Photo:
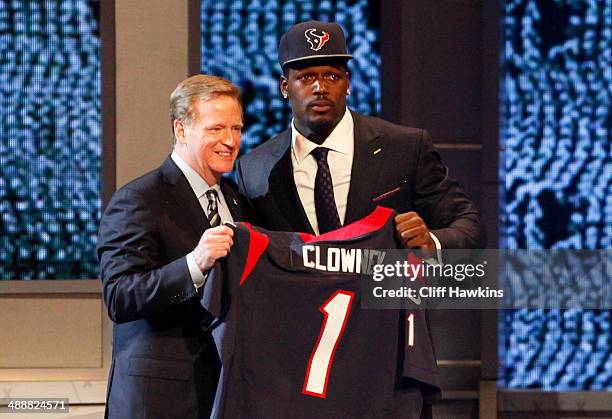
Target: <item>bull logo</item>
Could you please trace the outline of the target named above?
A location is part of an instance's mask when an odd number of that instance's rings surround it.
[[[311,46],[310,49],[314,51],[319,51],[330,38],[329,34],[323,30],[321,36],[315,33],[316,29],[312,28],[305,31],[305,35],[308,42]]]

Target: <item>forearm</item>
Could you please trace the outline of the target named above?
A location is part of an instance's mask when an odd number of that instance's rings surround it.
[[[443,249],[478,249],[483,248],[486,244],[486,234],[479,215],[475,213],[463,215],[455,219],[446,227],[430,230],[436,236],[440,242]]]
[[[114,322],[121,323],[147,317],[156,314],[196,296],[197,294],[190,275],[185,257],[182,257],[159,268],[141,272],[135,272],[133,268],[117,270],[118,266],[108,266],[108,271],[119,272],[107,277],[106,270],[102,269],[101,276],[103,287],[103,295],[109,316]]]

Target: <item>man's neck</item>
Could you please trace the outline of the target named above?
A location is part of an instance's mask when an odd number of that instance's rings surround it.
[[[174,150],[183,161],[187,165],[199,176],[211,187],[221,182],[220,176],[218,179],[214,176],[201,170],[193,159],[190,158],[189,154],[185,151],[183,147],[179,147],[175,146]]]
[[[320,145],[327,139],[340,123],[344,117],[346,113],[346,107],[345,110],[340,116],[338,120],[332,123],[323,125],[323,124],[316,126],[309,126],[305,123],[303,124],[298,121],[294,119],[293,123],[295,127],[299,133],[310,141],[316,144]]]
[[[332,125],[323,125],[311,127],[306,124],[302,124],[294,118],[293,122],[293,126],[297,131],[301,135],[313,143],[320,145],[324,143],[327,139],[334,131],[343,120],[348,112],[348,110],[345,110],[340,118]]]
[[[308,127],[302,127],[296,123],[295,127],[299,133],[310,141],[317,144],[321,145],[333,131],[337,125],[337,122],[335,126],[328,127],[321,127],[321,129],[317,129],[313,130]]]

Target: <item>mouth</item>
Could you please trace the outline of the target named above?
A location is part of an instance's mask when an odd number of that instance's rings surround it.
[[[327,101],[317,101],[311,103],[310,106],[315,112],[325,112],[333,108],[333,104]]]
[[[231,151],[215,151],[215,154],[222,158],[232,158],[233,156],[233,152]]]

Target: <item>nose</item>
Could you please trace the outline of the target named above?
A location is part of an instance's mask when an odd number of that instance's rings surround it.
[[[221,143],[226,146],[230,148],[233,148],[239,143],[241,134],[230,128],[224,132],[221,139]]]
[[[316,93],[322,94],[327,93],[327,88],[326,84],[323,79],[317,79],[313,84],[313,92]]]

